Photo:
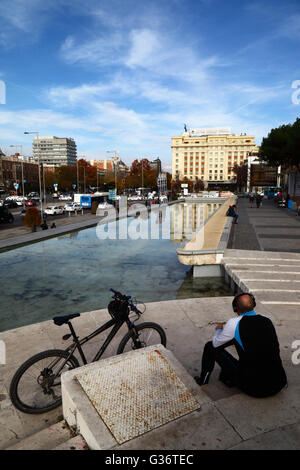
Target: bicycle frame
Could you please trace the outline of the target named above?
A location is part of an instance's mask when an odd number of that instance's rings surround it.
[[[70,353],[63,363],[60,368],[55,375],[58,376],[60,372],[68,361],[77,348],[84,365],[88,363],[82,349],[82,345],[83,345],[104,331],[108,329],[114,325],[114,326],[104,342],[97,353],[94,358],[91,362],[94,362],[100,359],[109,344],[118,331],[125,322],[128,326],[128,330],[136,328],[135,327],[134,323],[127,317],[121,320],[114,319],[110,320],[90,334],[78,341],[78,338],[71,322],[67,322],[74,340],[70,346],[63,351],[65,351]],[[54,367],[58,363],[60,359],[56,360],[48,366]]]
[[[93,362],[98,361],[105,351],[107,347],[113,338],[124,323],[128,323],[127,324],[129,330],[133,328],[134,324],[127,317],[119,321],[115,319],[110,320],[89,335],[78,341],[78,339],[71,323],[69,321],[68,324],[75,342],[67,348],[66,351],[73,347],[73,353],[77,348],[84,364],[87,364],[86,358],[81,347],[89,341],[104,331],[108,329],[114,325],[111,331],[102,345],[92,361]]]

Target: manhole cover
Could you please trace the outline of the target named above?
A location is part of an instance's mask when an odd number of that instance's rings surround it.
[[[131,357],[119,361],[76,376],[79,382],[103,421],[115,438],[118,443],[123,443],[195,410],[201,407],[192,394],[179,378],[168,362],[157,349],[146,353],[140,352]]]

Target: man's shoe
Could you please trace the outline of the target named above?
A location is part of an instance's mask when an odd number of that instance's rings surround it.
[[[210,373],[205,373],[207,374],[201,374],[201,376],[195,376],[194,379],[199,386],[201,386],[207,384],[209,381]]]

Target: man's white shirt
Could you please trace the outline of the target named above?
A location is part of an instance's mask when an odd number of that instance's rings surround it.
[[[224,344],[233,340],[235,336],[235,332],[238,324],[239,322],[242,318],[242,316],[236,316],[238,317],[229,319],[222,329],[217,329],[215,334],[213,337],[212,342],[214,347],[216,348],[223,345]]]

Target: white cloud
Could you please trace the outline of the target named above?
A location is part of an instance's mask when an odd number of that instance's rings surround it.
[[[121,34],[117,32],[115,32],[104,36],[101,36],[91,40],[81,42],[77,41],[71,36],[67,37],[61,47],[60,53],[62,58],[69,64],[82,63],[94,64],[97,66],[101,66],[111,64],[120,63],[121,59],[122,51],[124,47],[124,40]]]
[[[131,42],[131,46],[127,60],[125,62],[126,65],[133,68],[137,66],[141,67],[146,68],[155,64],[156,63],[157,53],[161,51],[162,47],[161,43],[158,38],[156,34],[152,31],[145,29],[141,30],[133,30],[130,35]]]

